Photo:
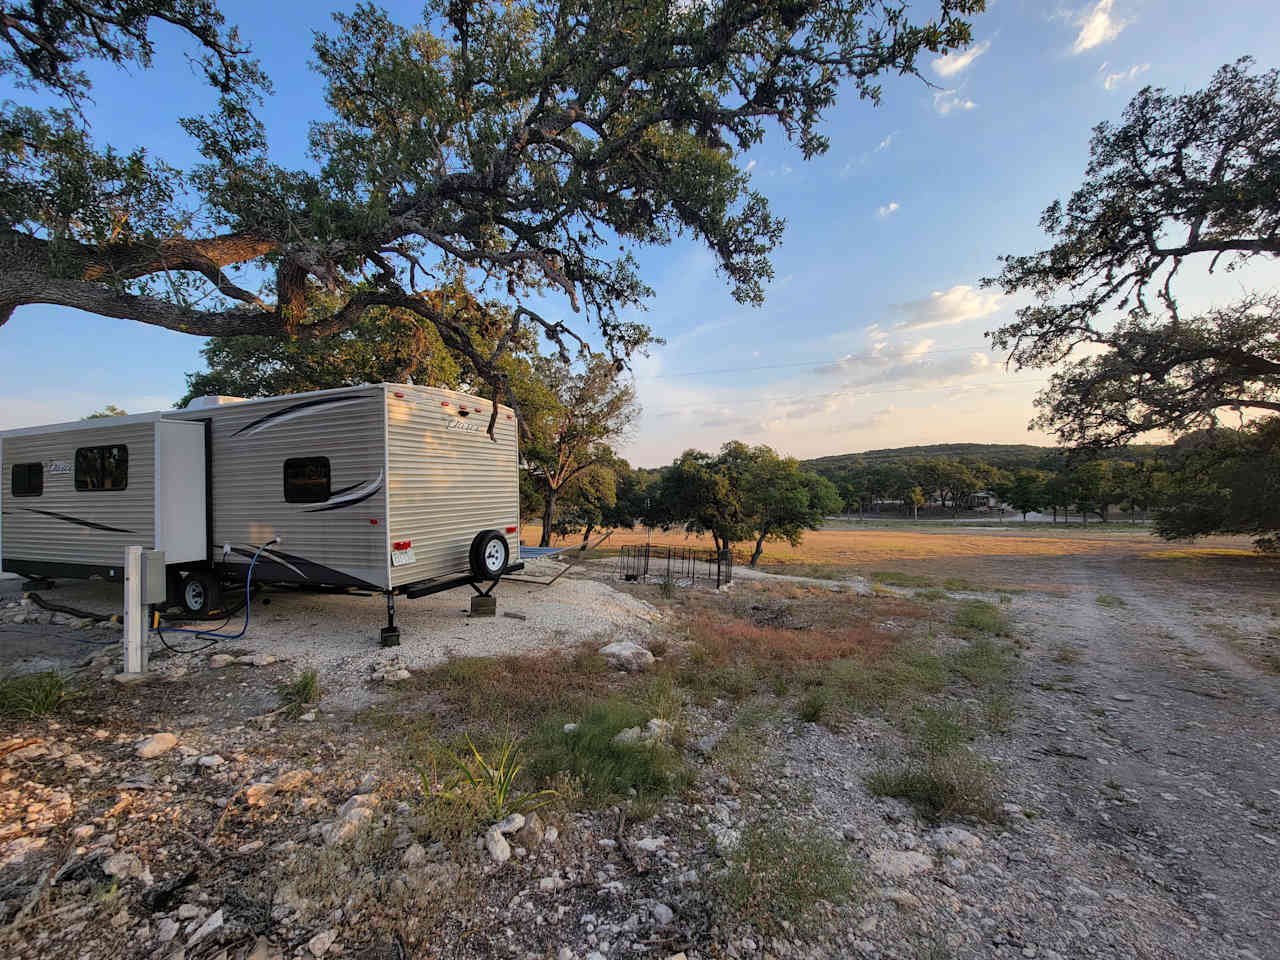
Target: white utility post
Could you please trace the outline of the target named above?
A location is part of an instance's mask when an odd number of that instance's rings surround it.
[[[140,675],[146,672],[147,665],[145,612],[142,601],[142,562],[143,546],[128,546],[125,555],[124,600],[124,672],[128,675]]]
[[[148,665],[147,639],[150,628],[149,617],[150,604],[163,602],[165,598],[165,575],[164,552],[129,545],[126,549],[124,572],[124,674],[131,676],[140,676],[146,672]]]

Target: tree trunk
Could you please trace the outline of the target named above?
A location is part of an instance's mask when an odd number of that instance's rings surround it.
[[[556,490],[548,488],[545,495],[542,525],[542,532],[539,547],[549,547],[551,543],[551,530],[553,522]]]
[[[757,539],[753,553],[750,559],[749,566],[755,568],[763,550],[763,544],[767,535],[767,530],[761,532]]]
[[[584,552],[587,550],[591,534],[594,528],[593,524],[589,523],[585,526],[583,541],[579,552]]]

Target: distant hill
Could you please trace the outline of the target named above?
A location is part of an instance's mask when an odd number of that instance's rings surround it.
[[[919,458],[946,458],[967,461],[980,461],[1006,470],[1024,468],[1055,470],[1059,468],[1066,454],[1061,448],[1027,444],[951,443],[871,450],[863,452],[828,456],[802,461],[804,468],[820,473],[836,473],[859,464],[867,465],[896,462]],[[1105,459],[1142,460],[1155,455],[1165,448],[1159,445],[1135,445],[1126,448],[1102,451],[1100,455]]]

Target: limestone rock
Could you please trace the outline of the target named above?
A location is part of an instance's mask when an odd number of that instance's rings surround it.
[[[934,866],[933,858],[926,854],[915,851],[876,850],[871,855],[872,870],[881,875],[893,879],[903,879],[927,871]]]
[[[261,806],[267,803],[279,789],[277,783],[269,781],[261,781],[249,785],[244,792],[245,799],[249,806]]]
[[[494,862],[502,864],[511,858],[511,848],[505,837],[495,826],[487,831],[484,838],[484,844]]]
[[[141,759],[152,759],[160,756],[167,752],[177,744],[178,740],[173,733],[164,732],[152,735],[138,745],[136,752]]]
[[[309,940],[307,946],[314,957],[318,960],[324,956],[332,946],[337,938],[337,934],[335,930],[329,929],[317,934]]]
[[[292,770],[281,774],[274,782],[275,787],[282,792],[287,792],[298,789],[310,780],[311,772],[304,770]]]
[[[645,648],[631,641],[617,641],[600,648],[599,652],[612,667],[629,672],[641,672],[653,665],[655,659],[651,652]]]
[[[204,922],[188,940],[187,947],[190,948],[199,942],[204,938],[222,927],[224,923],[223,911],[220,908],[211,915]]]

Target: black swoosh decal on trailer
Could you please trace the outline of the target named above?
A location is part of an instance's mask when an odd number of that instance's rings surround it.
[[[89,528],[107,532],[135,533],[135,531],[119,528],[58,513],[52,511],[40,510],[32,508],[22,508],[28,512],[39,514]]]
[[[379,491],[375,489],[357,498],[341,502],[326,506],[310,509],[304,512],[324,512],[346,508],[360,503],[374,496]]]
[[[332,493],[324,505],[310,509],[303,512],[322,512],[340,509],[360,503],[372,497],[381,490],[383,482],[383,475],[381,471],[376,478],[363,484],[357,484]],[[339,498],[342,493],[346,495]]]
[[[258,565],[273,564],[285,567],[304,579],[316,583],[334,583],[344,585],[353,585],[375,589],[381,588],[339,570],[328,567],[297,555],[267,549],[262,551],[258,561]],[[231,551],[240,556],[251,559],[258,551],[257,545],[249,545],[251,549],[232,546]]]
[[[266,429],[284,420],[289,420],[316,412],[336,404],[347,405],[372,401],[376,397],[366,396],[340,396],[320,398],[304,401],[262,416],[237,430],[231,436],[251,435]]]

